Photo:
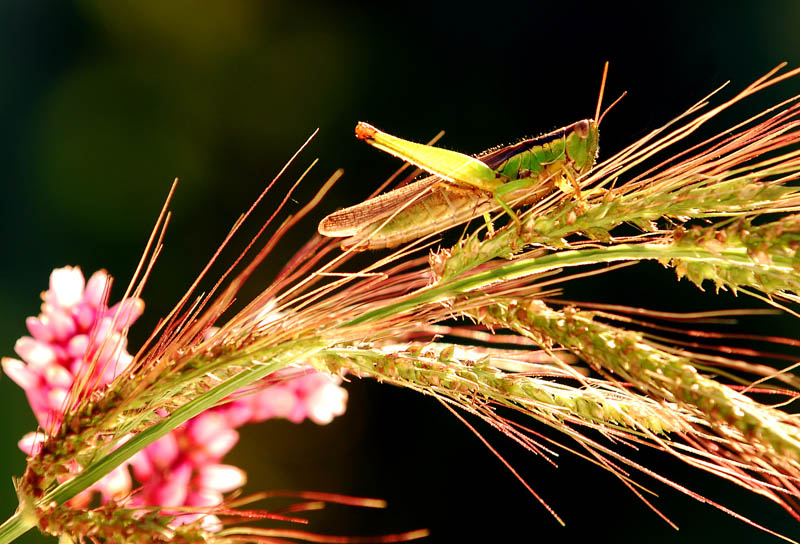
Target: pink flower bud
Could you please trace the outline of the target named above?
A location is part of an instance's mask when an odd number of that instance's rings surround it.
[[[231,465],[217,464],[203,466],[199,468],[193,482],[197,487],[223,492],[228,492],[242,486],[246,481],[246,474],[239,468]]]
[[[47,400],[48,408],[54,412],[61,412],[64,406],[65,406],[65,402],[68,396],[68,390],[58,388],[60,389],[52,389],[47,395]]]
[[[48,326],[49,320],[48,316],[44,315],[40,317],[28,317],[26,320],[26,327],[35,339],[41,342],[51,342],[54,338],[53,330]]]
[[[23,362],[16,359],[4,357],[2,360],[2,367],[4,372],[16,383],[26,391],[36,387],[40,384],[40,379],[39,375],[31,371]]]
[[[221,531],[223,527],[221,520],[215,515],[205,515],[201,523],[201,527],[208,532],[215,533]]]
[[[74,380],[74,376],[65,368],[59,365],[50,365],[44,369],[43,376],[45,380],[51,387],[60,388],[66,390],[70,388]]]
[[[296,402],[296,397],[292,392],[281,386],[275,386],[266,389],[258,394],[255,400],[254,421],[262,421],[272,417],[286,417],[292,410]]]
[[[16,343],[14,348],[18,355],[31,366],[38,369],[47,367],[52,364],[56,364],[56,354],[50,345],[39,342],[30,337],[21,337]]]
[[[192,472],[192,467],[187,462],[172,470],[169,478],[161,481],[154,489],[149,490],[149,498],[150,504],[162,506],[180,506],[184,505],[188,492],[188,486]]]
[[[49,301],[63,308],[69,308],[76,304],[83,297],[84,281],[82,273],[79,267],[68,267],[56,269],[51,273],[50,280]]]
[[[133,470],[135,478],[140,482],[146,482],[152,478],[155,473],[155,469],[149,456],[145,450],[138,452],[128,460]]]
[[[85,334],[80,334],[71,338],[67,344],[67,353],[71,359],[83,359],[87,351],[89,344],[89,337]]]
[[[154,466],[162,469],[166,469],[176,461],[180,454],[180,448],[174,433],[170,433],[150,444],[144,449]]]
[[[131,299],[127,299],[111,307],[106,313],[107,316],[111,317],[114,322],[114,331],[120,331],[128,327],[140,317],[144,311],[145,305],[143,300],[136,298]]]
[[[212,411],[202,413],[191,420],[187,423],[186,428],[187,434],[194,443],[199,444],[204,444],[212,440],[220,432],[228,427],[227,423],[223,415],[217,412]]]
[[[223,494],[217,491],[206,489],[195,491],[188,494],[186,501],[186,506],[200,507],[217,506],[223,502]]]
[[[107,273],[103,270],[94,273],[87,282],[83,298],[86,303],[95,309],[100,308],[104,305],[110,286],[110,279]]]
[[[76,325],[71,316],[66,311],[54,311],[48,315],[50,322],[50,327],[55,337],[59,342],[63,342],[73,336],[77,331]]]
[[[87,304],[81,304],[73,309],[73,316],[79,328],[83,332],[90,331],[98,316],[98,311]]]
[[[43,443],[46,437],[42,432],[32,432],[25,435],[18,443],[18,447],[25,453],[30,456],[34,456],[40,453]]]
[[[249,395],[247,397],[233,401],[216,409],[216,411],[221,411],[231,427],[238,427],[252,420],[254,413],[249,398],[253,395]]]
[[[117,467],[93,486],[100,491],[104,502],[114,499],[119,499],[125,496],[131,488],[132,482],[127,466],[123,464]]]
[[[197,466],[207,463],[219,461],[238,441],[239,433],[233,429],[228,428],[221,431],[211,440],[201,444],[201,447],[190,450],[187,454]]]
[[[344,413],[348,396],[346,390],[331,382],[324,384],[305,399],[309,418],[316,423],[321,425],[330,423],[334,416],[340,415]]]

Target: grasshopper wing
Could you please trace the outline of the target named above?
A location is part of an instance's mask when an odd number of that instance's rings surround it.
[[[436,184],[445,181],[437,176],[430,176],[398,188],[353,206],[339,210],[327,216],[319,223],[318,232],[324,236],[333,237],[341,237],[357,235],[367,226],[390,216],[390,215],[420,196]]]

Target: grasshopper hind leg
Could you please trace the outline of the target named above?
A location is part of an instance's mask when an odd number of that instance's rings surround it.
[[[498,204],[509,216],[517,226],[521,230],[521,221],[518,216],[508,204],[503,197],[506,195],[531,186],[531,179],[524,178],[508,182],[498,189],[493,192],[493,198]]]

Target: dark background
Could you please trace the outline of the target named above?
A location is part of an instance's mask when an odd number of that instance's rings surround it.
[[[399,164],[354,139],[352,130],[359,119],[406,138],[424,141],[445,128],[443,145],[469,153],[532,135],[593,115],[603,62],[612,62],[606,103],[626,89],[629,94],[602,124],[601,156],[606,156],[668,120],[728,79],[737,90],[779,63],[800,64],[800,4],[794,0],[682,2],[488,2],[320,3],[304,1],[118,2],[87,0],[71,3],[5,1],[0,4],[0,148],[1,183],[0,354],[12,356],[14,340],[25,333],[24,317],[36,313],[52,267],[80,264],[86,274],[104,267],[120,280],[111,299],[116,300],[134,268],[173,177],[181,177],[165,251],[144,294],[149,308],[130,336],[134,348],[187,287],[238,216],[314,129],[322,130],[272,197],[274,202],[315,156],[321,160],[290,207],[297,210],[334,169],[344,166],[346,175],[315,215],[299,226],[245,290],[245,297],[264,287],[284,260],[314,231],[317,220],[334,209],[360,201]],[[334,534],[367,535],[429,527],[432,542],[579,540],[630,542],[778,542],[774,538],[643,477],[638,478],[660,494],[652,501],[682,528],[674,532],[611,476],[568,454],[556,469],[489,430],[478,426],[568,524],[562,529],[461,423],[428,397],[370,382],[349,383],[351,398],[347,414],[326,427],[270,422],[243,430],[242,441],[226,459],[247,469],[250,479],[246,489],[310,489],[386,498],[390,507],[382,512],[336,507],[312,515],[311,529]],[[576,284],[568,293],[574,298],[626,303],[673,311],[757,303],[704,294],[656,265]],[[631,451],[631,456],[780,532],[797,537],[800,527],[770,503],[655,456]],[[10,515],[16,504],[10,477],[21,473],[25,462],[14,441],[36,425],[19,388],[8,379],[0,380],[4,484],[0,489],[0,513]],[[733,114],[738,120],[800,90],[800,81],[791,81],[742,105]],[[753,326],[795,337],[793,321],[760,320]],[[266,219],[270,204],[258,211]]]

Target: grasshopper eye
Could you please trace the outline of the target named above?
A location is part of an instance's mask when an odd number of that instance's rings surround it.
[[[581,138],[587,138],[589,134],[590,128],[589,121],[584,120],[577,122],[574,126],[574,132]]]

